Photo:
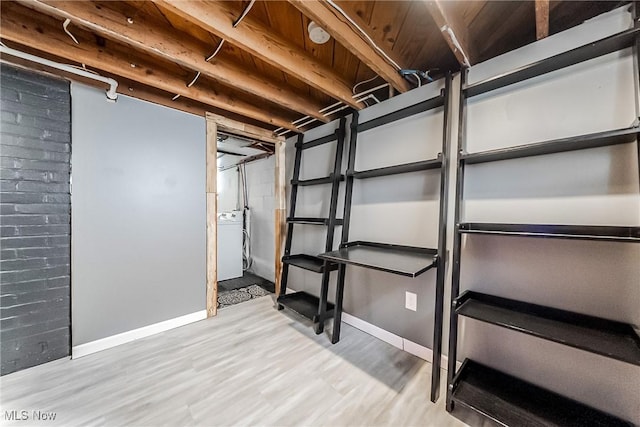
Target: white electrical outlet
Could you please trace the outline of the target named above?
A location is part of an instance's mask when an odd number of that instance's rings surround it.
[[[417,311],[417,294],[410,292],[407,291],[405,297],[405,308],[413,311]]]

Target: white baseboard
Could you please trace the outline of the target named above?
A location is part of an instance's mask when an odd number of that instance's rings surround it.
[[[78,358],[142,338],[146,337],[191,323],[202,320],[207,318],[207,314],[206,309],[193,313],[164,321],[139,328],[111,336],[76,346],[72,346],[72,358]]]
[[[342,313],[342,321],[364,332],[392,345],[397,348],[404,349],[403,342],[403,338],[358,318],[347,313]]]
[[[383,329],[347,313],[342,312],[342,321],[347,324],[387,343],[397,348],[405,351],[431,363],[433,358],[433,354],[432,350],[428,348],[404,338]],[[448,366],[448,359],[446,355],[441,355],[441,367],[446,370]],[[287,288],[287,294],[296,292],[294,289]],[[461,362],[456,363],[457,368],[461,367]]]
[[[343,313],[342,318],[343,322],[379,339],[431,363],[433,359],[433,353],[431,349],[394,334],[347,313]],[[441,365],[444,370],[447,367],[448,359],[446,355],[441,355]]]

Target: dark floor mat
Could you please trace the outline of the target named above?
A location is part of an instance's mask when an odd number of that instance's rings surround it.
[[[242,277],[226,280],[218,282],[219,291],[225,290],[229,291],[247,287],[253,285],[258,285],[262,287],[266,290],[272,293],[275,291],[275,285],[271,282],[265,279],[248,272],[244,272]]]
[[[275,293],[275,287],[274,283],[253,274],[246,272],[241,277],[218,282],[218,307],[220,308],[241,303],[242,302]]]

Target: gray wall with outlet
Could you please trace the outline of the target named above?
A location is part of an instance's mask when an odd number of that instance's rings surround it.
[[[616,146],[467,167],[462,220],[479,222],[640,225],[640,192],[638,180],[638,155],[635,143]],[[640,325],[640,247],[634,244],[492,236],[470,236],[463,239],[461,290],[474,290]],[[467,151],[472,152],[631,126],[638,116],[638,91],[631,50],[625,50],[471,100],[467,109]],[[640,371],[634,366],[470,320],[459,321],[459,360],[469,357],[627,419],[639,420]],[[436,248],[439,174],[430,171],[355,182],[350,238]],[[435,270],[430,271],[415,279],[349,266],[345,284],[345,312],[428,348],[432,343]],[[357,170],[433,158],[440,151],[443,114],[435,110],[358,135]],[[569,30],[472,67],[468,80],[477,81],[601,38],[633,26],[625,6]],[[361,122],[433,96],[441,88],[436,82],[361,111]],[[328,212],[329,188],[306,187],[299,194],[297,216],[319,216]],[[448,224],[449,257],[453,243],[455,173],[459,79],[455,77]],[[310,150],[303,155],[302,172],[305,178],[326,176],[331,167],[332,145]],[[322,253],[324,236],[320,227],[298,226],[292,252]],[[290,269],[289,287],[319,294],[319,275]],[[448,340],[448,310],[451,271],[449,258],[446,286],[444,340]],[[309,139],[329,133],[337,126],[334,122],[309,131],[305,137]],[[287,140],[287,168],[291,177],[294,149],[294,138]],[[417,311],[405,309],[407,291],[416,294]]]

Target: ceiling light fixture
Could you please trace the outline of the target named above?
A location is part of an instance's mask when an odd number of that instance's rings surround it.
[[[315,22],[311,21],[308,26],[308,31],[310,40],[316,44],[323,44],[327,42],[331,37],[329,33],[325,30],[316,24]]]

